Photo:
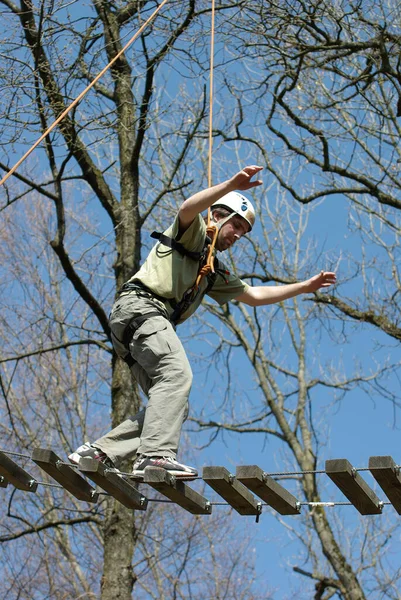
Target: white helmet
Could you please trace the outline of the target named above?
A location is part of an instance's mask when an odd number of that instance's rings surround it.
[[[247,198],[238,192],[229,192],[213,204],[211,208],[212,209],[220,207],[228,209],[229,211],[238,215],[245,219],[249,225],[249,231],[251,231],[255,221],[255,211],[253,206]]]

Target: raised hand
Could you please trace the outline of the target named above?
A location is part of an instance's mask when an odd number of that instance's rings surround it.
[[[258,186],[262,185],[262,181],[258,179],[251,182],[252,177],[264,168],[260,166],[252,165],[244,168],[231,178],[230,183],[232,183],[236,190],[240,190],[244,191],[252,188]]]

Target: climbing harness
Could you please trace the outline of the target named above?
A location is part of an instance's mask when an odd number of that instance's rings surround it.
[[[194,284],[184,294],[180,301],[163,297],[155,293],[140,281],[136,280],[125,283],[120,289],[118,293],[136,292],[138,295],[158,300],[164,303],[168,302],[174,310],[169,318],[160,311],[151,311],[143,315],[139,315],[130,320],[123,332],[122,342],[128,351],[123,360],[131,367],[135,362],[129,351],[129,345],[137,329],[148,319],[157,316],[163,316],[176,326],[180,318],[197,298],[200,291],[201,281],[206,277],[208,283],[202,295],[207,294],[213,286],[218,275],[224,276],[230,273],[225,269],[221,268],[219,261],[213,254],[219,228],[213,225],[207,228],[203,251],[197,252],[188,250],[179,242],[163,233],[153,232],[150,237],[159,241],[159,243],[199,263],[199,270]],[[213,235],[213,240],[208,236]]]
[[[161,312],[154,311],[133,318],[129,322],[124,331],[123,336],[123,343],[127,349],[129,351],[129,345],[135,333],[140,326],[147,320],[152,317],[158,316],[162,316]],[[135,362],[135,361],[129,352],[123,359],[126,364],[131,368]]]
[[[154,292],[140,281],[139,280],[136,280],[125,283],[118,291],[118,295],[121,295],[123,293],[127,293],[132,291],[136,291],[141,297],[156,299],[163,303],[168,302],[169,300],[170,304],[174,302],[173,299],[166,298],[159,295]]]
[[[150,236],[152,238],[158,240],[161,244],[179,252],[183,256],[187,256],[192,259],[196,261],[201,261],[205,254],[205,248],[200,252],[195,252],[188,250],[179,242],[178,242],[173,238],[171,238],[162,233],[154,231]],[[210,243],[210,238],[207,237],[205,243]]]
[[[186,256],[195,261],[199,261],[199,270],[195,282],[183,295],[180,301],[175,302],[167,298],[167,300],[173,308],[173,312],[170,318],[171,322],[176,325],[181,317],[195,300],[200,292],[200,285],[205,276],[207,279],[207,285],[202,295],[207,294],[213,286],[219,273],[222,276],[230,274],[226,269],[221,268],[219,261],[213,254],[219,229],[216,225],[207,224],[206,235],[204,246],[202,252],[195,252],[187,250],[182,244],[162,233],[156,232],[151,233],[151,237],[158,240],[162,244],[170,248],[179,252],[182,256]]]

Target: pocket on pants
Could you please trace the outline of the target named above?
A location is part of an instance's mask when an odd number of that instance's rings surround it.
[[[170,354],[179,352],[182,348],[181,343],[170,323],[163,317],[156,316],[148,319],[136,330],[130,345],[130,351],[134,358],[141,364],[145,363],[149,364]]]

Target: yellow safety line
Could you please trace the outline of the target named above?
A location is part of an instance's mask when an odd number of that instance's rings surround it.
[[[212,156],[213,138],[212,134],[213,128],[213,86],[214,82],[213,78],[214,70],[214,48],[215,26],[215,0],[212,0],[211,27],[210,58],[210,78],[209,83],[210,87],[209,92],[209,133],[208,138],[209,142],[208,163],[208,187],[212,187]],[[211,207],[209,207],[207,213],[207,231],[212,241],[208,248],[206,264],[199,273],[197,278],[196,285],[199,285],[201,279],[209,272],[214,272],[214,258],[213,253],[217,238],[218,231],[216,226],[211,224]]]
[[[214,48],[215,26],[215,0],[212,0],[211,27],[210,56],[209,102],[209,132],[208,139],[209,143],[208,160],[208,187],[212,187],[212,151],[213,141],[212,137],[213,123],[213,86],[214,82],[213,78],[214,70]],[[207,227],[211,227],[211,209],[209,206],[207,214]]]
[[[212,0],[212,12],[210,53],[210,74],[209,105],[210,103],[209,112],[209,145],[208,168],[208,187],[211,187],[212,183],[212,148],[213,142],[212,138],[213,122],[213,88],[214,58],[214,39],[215,17],[215,2],[216,1]]]

